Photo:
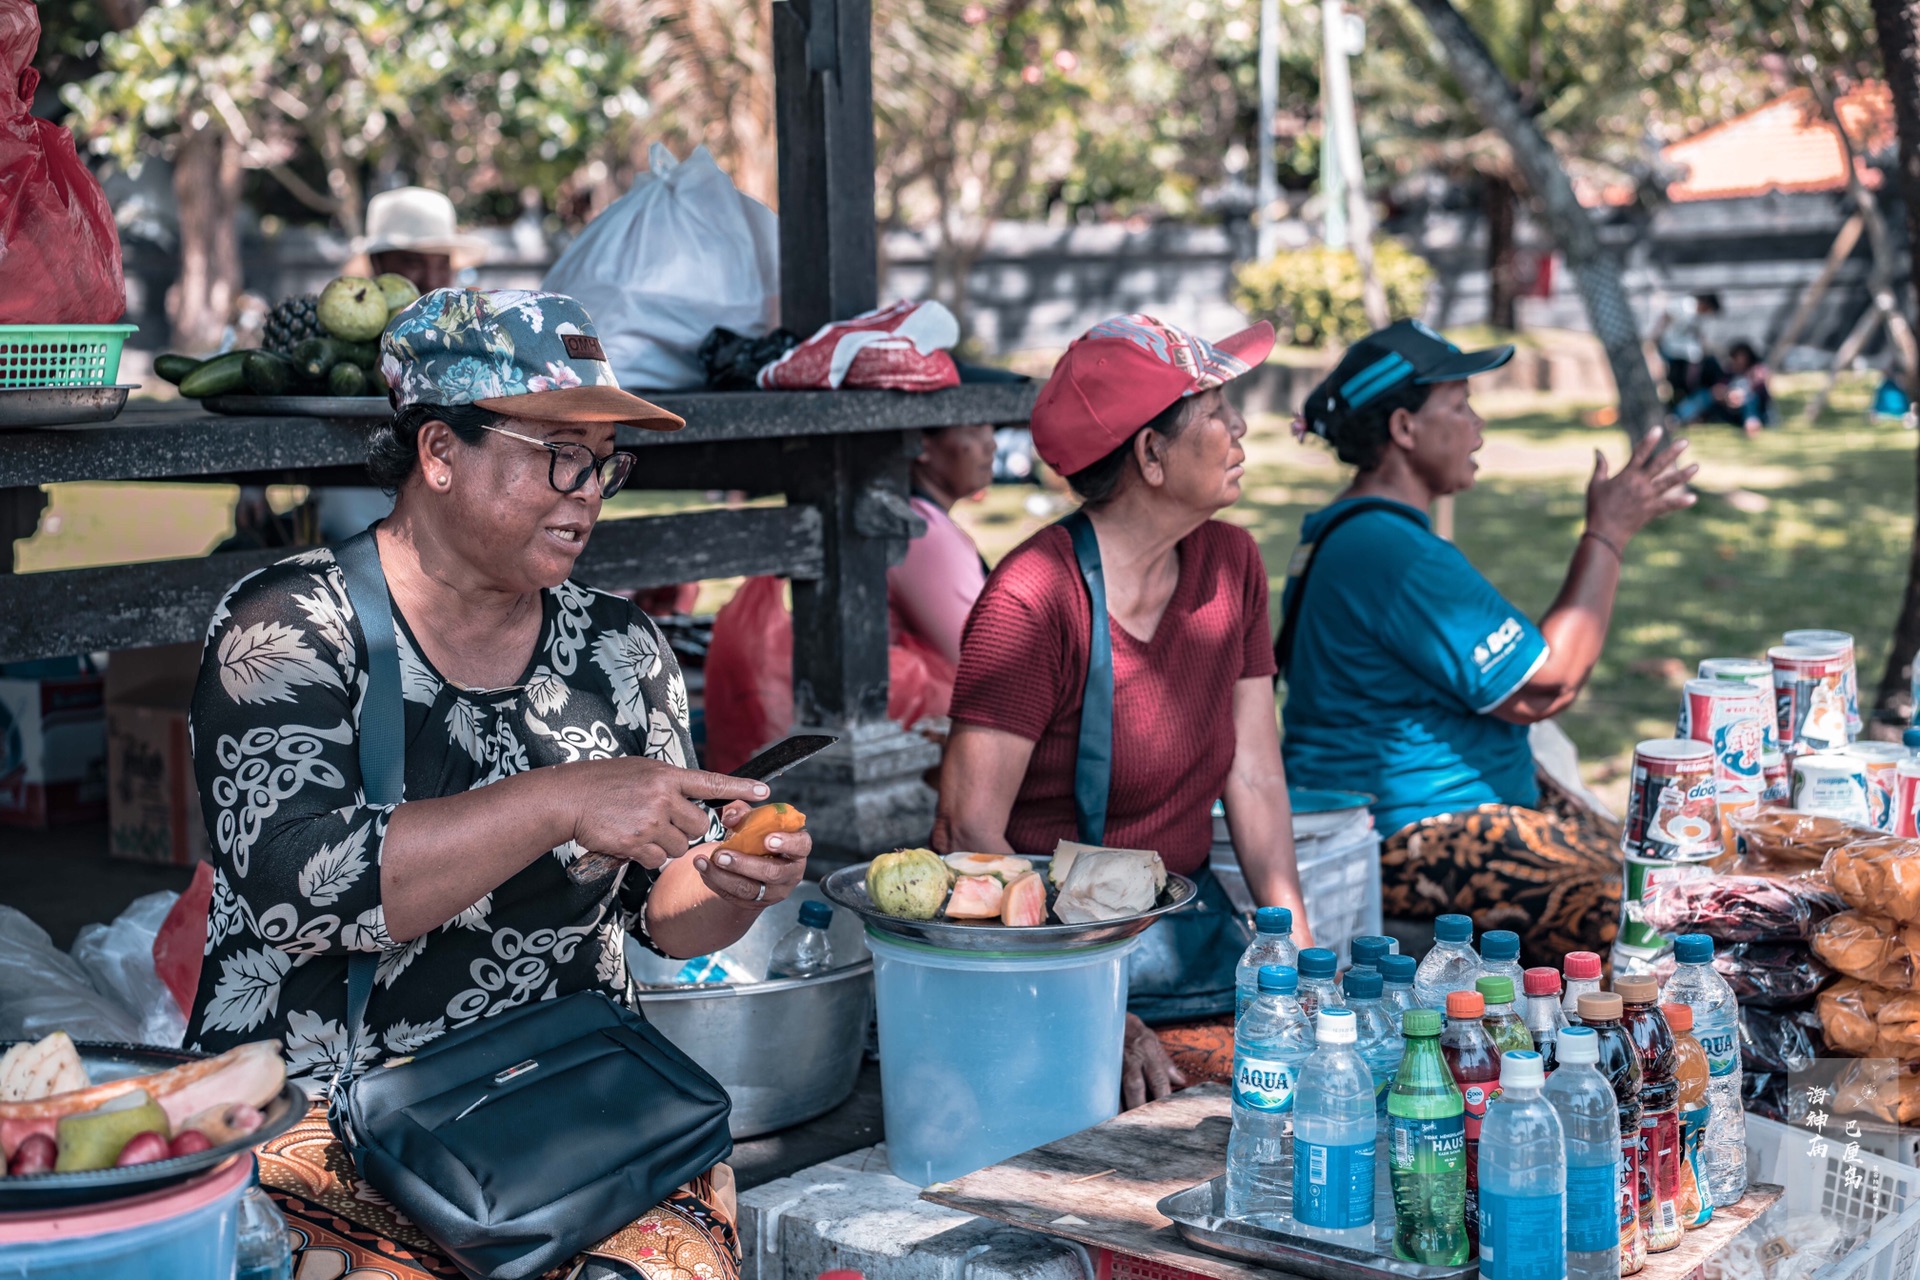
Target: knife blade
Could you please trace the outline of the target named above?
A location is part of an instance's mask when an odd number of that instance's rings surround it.
[[[764,782],[772,780],[837,743],[840,739],[833,735],[796,735],[780,741],[754,757],[732,772],[731,776]]]

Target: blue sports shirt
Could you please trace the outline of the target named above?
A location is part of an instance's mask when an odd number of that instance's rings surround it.
[[[1524,685],[1546,659],[1549,647],[1535,625],[1488,582],[1453,544],[1433,534],[1427,515],[1410,507],[1400,511],[1368,511],[1343,523],[1318,552],[1301,602],[1290,583],[1283,608],[1302,608],[1294,639],[1284,712],[1284,758],[1289,784],[1296,786],[1373,793],[1375,822],[1384,837],[1424,817],[1498,803],[1532,807],[1539,799],[1526,729],[1488,714]],[[1305,517],[1301,540],[1309,544],[1349,498]]]

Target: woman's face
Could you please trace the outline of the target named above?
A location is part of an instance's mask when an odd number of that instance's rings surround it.
[[[1244,419],[1218,388],[1195,396],[1186,425],[1171,441],[1159,436],[1155,443],[1162,460],[1163,492],[1183,505],[1210,514],[1239,500],[1246,454],[1241,442],[1248,428]]]
[[[929,481],[944,495],[957,499],[976,493],[992,484],[995,443],[993,426],[985,424],[974,424],[927,431],[923,434],[921,451],[915,462],[915,478],[923,483]]]
[[[1432,493],[1438,495],[1464,491],[1473,485],[1478,464],[1474,456],[1484,442],[1484,421],[1469,404],[1468,382],[1461,380],[1436,384],[1419,411],[1408,415],[1405,430],[1394,429],[1395,442],[1406,451],[1410,465]]]
[[[409,482],[423,506],[470,562],[502,589],[523,593],[556,586],[569,577],[598,517],[602,501],[597,473],[572,493],[559,493],[549,481],[551,451],[489,431],[476,445],[463,442],[442,424],[432,423],[421,432],[422,473]],[[504,418],[498,425],[505,430],[557,444],[582,444],[600,459],[610,454],[616,428],[610,423],[556,423]],[[565,461],[553,470],[563,485],[572,479]]]

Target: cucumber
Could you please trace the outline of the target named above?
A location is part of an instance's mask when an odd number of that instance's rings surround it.
[[[199,399],[239,393],[245,389],[244,364],[251,351],[233,351],[207,360],[182,378],[179,388],[183,396]]]
[[[162,379],[177,386],[186,376],[203,363],[201,359],[180,354],[168,353],[157,356],[153,363],[154,372]]]
[[[263,350],[249,351],[243,366],[244,379],[249,393],[262,396],[282,396],[290,393],[293,377],[293,368],[289,362],[277,354]]]
[[[364,371],[370,371],[378,367],[379,359],[379,345],[373,341],[361,343],[340,343],[340,359],[358,366]]]
[[[335,340],[327,338],[313,338],[302,342],[292,351],[292,359],[295,366],[304,377],[317,381],[325,381],[330,371],[342,358],[341,344]]]
[[[329,390],[332,395],[343,397],[359,397],[367,394],[367,377],[358,364],[341,361],[333,366],[329,373]]]

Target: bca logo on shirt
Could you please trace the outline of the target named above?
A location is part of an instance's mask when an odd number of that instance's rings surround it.
[[[1522,627],[1517,619],[1509,617],[1500,627],[1486,637],[1473,651],[1473,661],[1483,673],[1514,644],[1522,637]]]

